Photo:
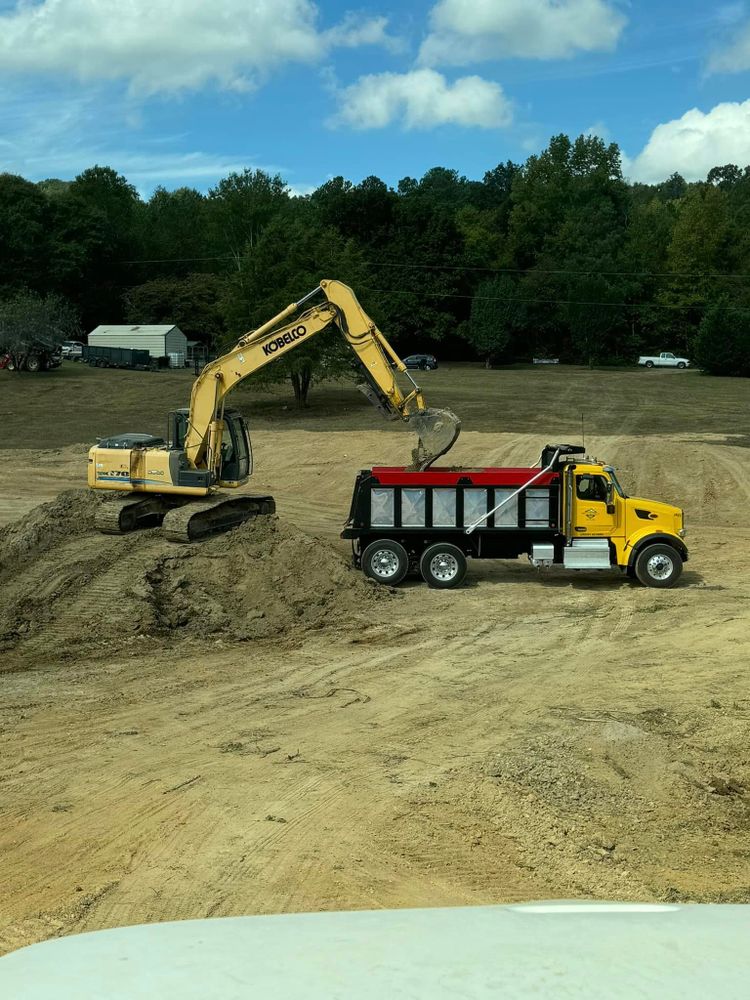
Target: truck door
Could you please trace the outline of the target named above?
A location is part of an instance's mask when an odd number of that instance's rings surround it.
[[[575,473],[574,482],[571,524],[573,537],[611,537],[616,533],[617,521],[617,510],[612,485],[608,477],[601,473]]]

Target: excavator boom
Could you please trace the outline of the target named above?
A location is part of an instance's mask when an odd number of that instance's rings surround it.
[[[460,421],[450,410],[427,408],[420,389],[400,359],[376,325],[364,311],[351,288],[336,280],[323,280],[318,287],[297,302],[291,304],[262,326],[240,338],[235,348],[204,368],[194,384],[191,397],[189,429],[185,441],[186,456],[197,467],[207,461],[210,466],[215,450],[212,441],[212,428],[219,418],[224,399],[237,383],[332,325],[338,328],[362,364],[368,383],[361,387],[367,397],[388,416],[402,418],[417,433],[418,443],[412,454],[412,468],[424,470],[451,448],[460,433]],[[403,393],[395,378],[395,371],[403,372],[412,385],[411,392]],[[301,307],[322,292],[325,301],[300,313]]]

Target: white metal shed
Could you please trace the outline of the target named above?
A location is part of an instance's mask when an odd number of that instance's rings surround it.
[[[88,344],[92,346],[126,348],[148,350],[152,359],[180,353],[184,358],[187,353],[187,338],[176,325],[99,325],[88,335]]]

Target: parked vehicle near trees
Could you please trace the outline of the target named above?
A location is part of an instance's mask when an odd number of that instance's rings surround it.
[[[671,352],[663,352],[658,355],[652,356],[641,356],[638,360],[638,364],[647,368],[662,367],[669,367],[681,369],[686,369],[691,365],[688,359],[676,356]]]

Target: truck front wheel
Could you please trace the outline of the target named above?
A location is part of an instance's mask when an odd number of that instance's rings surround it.
[[[364,550],[361,560],[362,569],[366,576],[381,584],[390,585],[396,585],[403,580],[409,569],[409,558],[405,549],[400,543],[390,539],[382,539],[370,543]]]
[[[420,569],[422,576],[431,588],[446,589],[458,586],[464,579],[467,569],[467,563],[465,555],[457,546],[447,543],[435,543],[427,548],[422,555],[420,561]]]
[[[42,362],[39,356],[35,355],[31,355],[27,357],[25,367],[28,372],[36,373],[42,369]]]
[[[645,586],[657,588],[670,588],[675,586],[682,572],[683,562],[681,557],[675,548],[666,544],[653,544],[645,547],[638,555],[635,562],[635,574],[640,582]]]

